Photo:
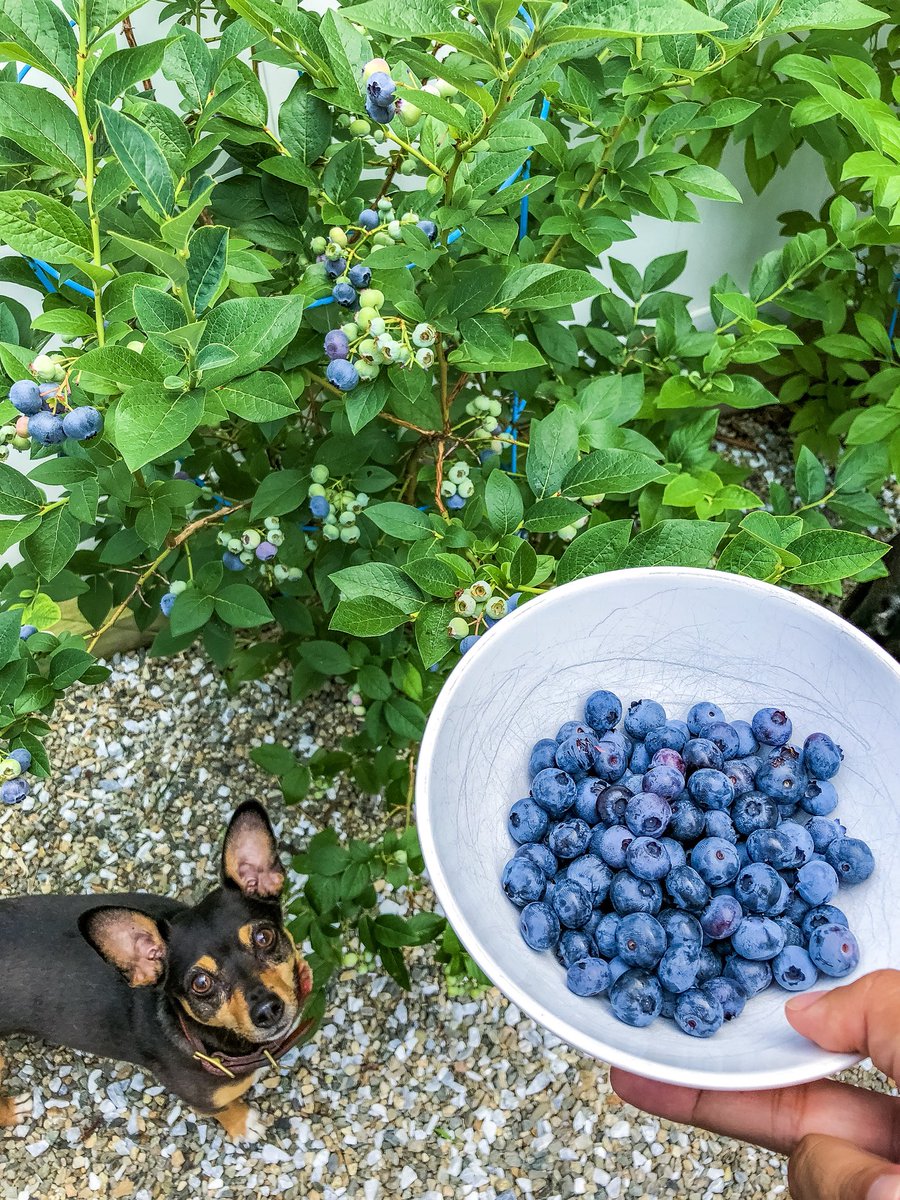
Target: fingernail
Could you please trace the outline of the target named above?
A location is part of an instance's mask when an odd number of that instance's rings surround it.
[[[794,1014],[798,1014],[811,1008],[820,1001],[826,997],[827,993],[823,992],[812,992],[800,994],[787,1001],[786,1006],[787,1011]]]
[[[900,1200],[900,1175],[894,1174],[889,1176],[883,1176],[874,1182],[867,1193],[866,1200]]]

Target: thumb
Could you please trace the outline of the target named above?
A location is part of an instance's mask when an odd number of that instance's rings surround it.
[[[794,997],[785,1006],[786,1017],[797,1031],[825,1049],[837,1052],[854,1052],[864,1057],[871,1057],[877,1067],[895,1081],[900,1077],[900,970],[881,970],[863,977],[851,984],[825,992],[810,992]]]
[[[849,1142],[819,1134],[809,1134],[802,1139],[791,1156],[788,1169],[790,1194],[795,1200],[900,1200],[900,1167],[859,1149]]]

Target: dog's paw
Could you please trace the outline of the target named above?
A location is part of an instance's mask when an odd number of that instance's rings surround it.
[[[26,1123],[32,1116],[32,1098],[30,1094],[24,1094],[14,1097],[0,1097],[0,1127],[11,1128]]]
[[[255,1109],[249,1107],[246,1118],[244,1130],[238,1136],[236,1140],[245,1145],[255,1145],[265,1138],[267,1127],[258,1113]]]

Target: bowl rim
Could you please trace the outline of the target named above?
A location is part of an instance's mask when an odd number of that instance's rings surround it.
[[[623,1050],[597,1036],[581,1033],[509,978],[484,945],[478,933],[462,913],[442,864],[430,817],[429,781],[440,729],[462,681],[478,667],[485,643],[481,638],[452,669],[437,698],[426,723],[416,769],[415,796],[416,822],[421,849],[431,884],[453,930],[476,963],[505,996],[542,1027],[590,1057],[655,1081],[714,1091],[759,1090],[806,1084],[852,1067],[864,1059],[861,1055],[836,1053],[822,1050],[805,1064],[777,1069],[742,1070],[726,1076],[696,1068],[673,1067]],[[887,666],[900,685],[900,665],[879,645],[839,615],[812,600],[766,582],[708,568],[651,566],[604,572],[560,585],[528,601],[527,610],[558,604],[576,591],[604,590],[620,581],[622,576],[677,580],[690,579],[713,579],[720,585],[763,595],[776,594],[781,602],[809,613],[853,639]],[[519,609],[491,630],[490,645],[515,634]]]

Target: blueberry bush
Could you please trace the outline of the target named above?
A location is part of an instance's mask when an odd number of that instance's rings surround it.
[[[320,982],[340,963],[345,929],[404,982],[403,946],[433,940],[455,986],[473,969],[445,922],[424,910],[408,919],[378,912],[379,888],[417,887],[422,867],[410,814],[417,744],[431,703],[460,652],[537,592],[600,571],[658,563],[710,566],[824,594],[884,573],[882,487],[900,459],[900,377],[889,333],[900,173],[892,17],[856,0],[537,0],[533,3],[366,0],[316,13],[274,0],[168,3],[156,40],[138,43],[130,19],[138,0],[0,0],[1,277],[30,301],[0,300],[0,362],[9,390],[0,415],[0,551],[14,551],[0,571],[0,733],[17,756],[0,760],[4,801],[23,799],[22,772],[50,773],[42,742],[64,689],[106,677],[93,653],[105,632],[129,618],[163,656],[199,644],[234,687],[287,662],[296,703],[336,678],[360,721],[344,745],[300,762],[285,746],[261,746],[253,756],[280,779],[287,803],[323,793],[337,773],[386,801],[383,837],[342,843],[324,826],[297,863],[309,880],[294,905],[297,932],[311,941]],[[800,150],[815,157],[832,191],[824,205],[783,214],[785,241],[738,280],[723,275],[711,289],[708,318],[696,322],[678,285],[686,254],[664,253],[640,272],[621,255],[638,215],[663,223],[698,221],[697,203],[739,201],[725,164],[739,162],[758,191]],[[758,408],[796,447],[796,479],[754,485],[717,438],[719,422]],[[273,105],[259,80],[262,66],[286,99]],[[54,628],[75,605],[82,625]]]

